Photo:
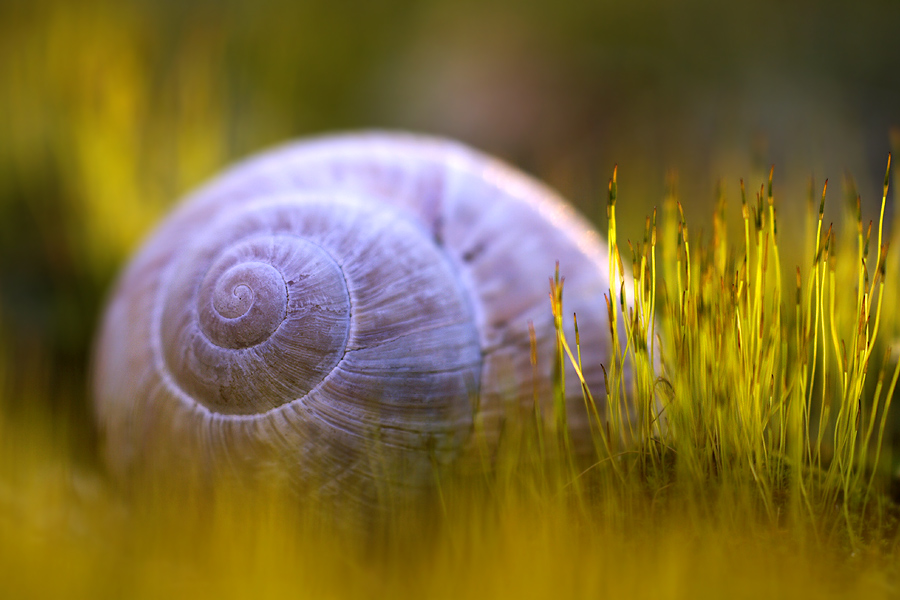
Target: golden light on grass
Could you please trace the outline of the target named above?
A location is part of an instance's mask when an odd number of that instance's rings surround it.
[[[307,597],[311,598],[608,597],[625,598],[894,597],[898,591],[897,566],[900,555],[896,508],[885,496],[890,461],[884,447],[888,411],[900,368],[885,342],[896,330],[896,319],[883,298],[896,297],[895,268],[883,219],[869,228],[858,217],[843,239],[824,223],[822,203],[812,208],[806,262],[793,270],[781,259],[780,230],[771,180],[741,200],[742,235],[737,246],[727,243],[724,201],[716,211],[712,239],[693,237],[674,193],[647,220],[645,237],[624,256],[616,233],[617,183],[613,174],[608,201],[611,284],[606,300],[620,352],[606,368],[606,390],[581,389],[594,421],[595,455],[587,460],[570,453],[561,409],[545,421],[536,410],[510,415],[498,449],[475,446],[483,455],[456,470],[437,472],[434,493],[426,499],[386,504],[378,514],[338,515],[314,498],[299,498],[281,489],[245,490],[223,482],[195,496],[148,484],[126,491],[106,479],[97,465],[72,458],[66,425],[46,414],[4,410],[47,395],[39,369],[27,377],[33,387],[13,390],[6,370],[0,377],[0,587],[8,597]],[[552,278],[548,306],[560,325],[566,318],[563,280]],[[578,341],[559,335],[557,360],[579,363]],[[534,367],[561,371],[559,364]],[[0,370],[12,364],[2,355]]]

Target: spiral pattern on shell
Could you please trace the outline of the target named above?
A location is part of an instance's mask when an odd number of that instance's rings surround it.
[[[484,432],[496,432],[510,403],[531,403],[536,394],[550,402],[549,384],[555,341],[547,283],[557,260],[566,277],[565,308],[578,314],[586,379],[590,385],[603,386],[600,365],[610,354],[603,292],[608,290],[607,259],[598,234],[552,191],[500,162],[451,141],[398,134],[370,133],[317,139],[279,148],[236,167],[180,205],[148,240],[116,284],[102,324],[95,353],[94,398],[110,467],[121,476],[148,468],[187,465],[202,471],[244,467],[257,472],[279,471],[297,485],[338,492],[350,484],[362,489],[376,482],[415,488],[430,480],[433,464],[449,462],[469,444],[476,420]],[[569,392],[570,419],[576,432],[585,424],[581,388]],[[534,323],[539,368],[532,367],[529,323]]]

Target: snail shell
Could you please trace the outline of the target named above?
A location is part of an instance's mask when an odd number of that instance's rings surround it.
[[[558,260],[565,279],[565,309],[578,315],[586,380],[596,390],[604,389],[600,364],[609,358],[608,324],[603,294],[609,289],[606,251],[597,232],[551,190],[502,163],[452,141],[399,134],[371,133],[313,139],[282,147],[238,165],[189,198],[152,234],[121,276],[111,296],[98,336],[94,365],[95,406],[111,471],[124,477],[147,468],[210,470],[243,466],[262,473],[277,470],[298,486],[338,492],[348,485],[418,487],[430,481],[432,466],[452,461],[471,441],[476,420],[489,437],[495,434],[510,401],[530,406],[536,396],[549,405],[555,338],[547,281]],[[567,373],[569,419],[575,433],[587,431],[582,394],[572,371]],[[530,321],[536,335],[538,368],[531,366]]]

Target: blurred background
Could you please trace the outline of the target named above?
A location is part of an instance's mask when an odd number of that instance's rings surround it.
[[[8,359],[5,395],[17,410],[51,410],[85,439],[93,439],[85,391],[91,338],[107,287],[139,240],[180,196],[236,159],[291,138],[337,130],[365,128],[401,128],[449,136],[498,155],[555,186],[604,228],[606,183],[618,162],[622,237],[640,237],[645,215],[664,198],[667,183],[676,179],[689,221],[702,228],[720,181],[726,198],[736,204],[740,177],[758,187],[773,164],[783,229],[791,232],[792,217],[800,224],[810,179],[839,181],[852,172],[863,199],[865,220],[875,217],[892,129],[900,123],[900,2],[885,0],[714,1],[382,0],[375,2],[332,0],[177,1],[173,0],[1,0],[0,5],[0,344]],[[33,392],[37,381],[48,393]]]

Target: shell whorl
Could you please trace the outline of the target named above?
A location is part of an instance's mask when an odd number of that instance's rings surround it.
[[[608,288],[605,253],[595,232],[549,190],[503,164],[457,144],[430,138],[378,133],[324,138],[278,149],[235,168],[186,201],[152,235],[119,280],[101,327],[95,358],[95,403],[112,469],[122,474],[152,466],[192,461],[213,469],[236,463],[254,469],[286,464],[296,482],[337,490],[350,481],[391,481],[400,486],[420,486],[435,462],[448,462],[467,442],[475,420],[498,421],[509,401],[531,401],[536,387],[547,390],[546,377],[533,381],[528,324],[533,322],[544,373],[551,371],[554,334],[545,281],[558,259],[566,276],[566,308],[578,312],[588,383],[603,385],[599,366],[609,353],[602,293]],[[579,389],[569,398],[575,416],[582,402]]]

